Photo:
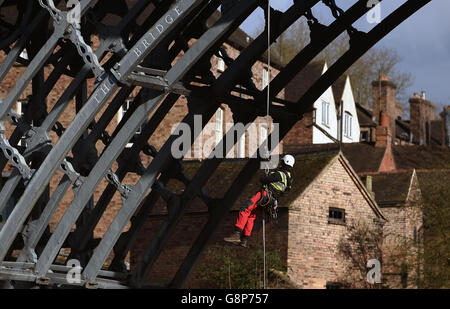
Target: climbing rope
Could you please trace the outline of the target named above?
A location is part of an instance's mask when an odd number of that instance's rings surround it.
[[[267,36],[268,42],[267,40],[268,48],[267,50],[268,54],[268,62],[267,64],[268,68],[267,91],[267,108],[266,112],[267,132],[268,132],[267,136],[269,136],[270,128],[270,123],[269,119],[270,115],[270,86],[271,78],[270,80],[271,66],[271,9],[270,0],[267,0]],[[264,258],[263,264],[264,268],[263,269],[263,288],[266,289],[266,257],[265,224],[265,213],[264,211],[262,217],[263,239],[263,260]],[[269,167],[266,162],[266,166],[265,171],[267,175],[269,172]],[[267,150],[268,152],[269,150],[268,137],[266,142]]]

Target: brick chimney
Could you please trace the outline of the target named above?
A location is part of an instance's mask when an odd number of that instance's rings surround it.
[[[376,129],[376,140],[375,147],[384,147],[386,148],[378,170],[378,172],[390,172],[396,169],[394,158],[392,151],[392,134],[390,128],[390,119],[389,114],[385,111],[381,111],[380,116],[380,123]]]
[[[414,97],[409,99],[410,107],[410,130],[412,135],[412,139],[413,143],[421,145],[429,145],[431,138],[431,120],[435,120],[435,105],[431,102],[427,100],[426,101],[425,92],[422,92],[422,94],[414,93]]]
[[[380,116],[381,117],[380,122],[376,129],[376,142],[375,146],[378,147],[386,147],[387,145],[392,143],[392,135],[390,125],[390,121],[388,113],[385,111],[381,111]]]
[[[401,115],[402,111],[398,107],[396,103],[396,91],[397,87],[386,75],[380,74],[378,81],[372,81],[372,104],[373,114],[375,117],[378,124],[380,123],[380,118],[382,110],[383,111],[387,112],[389,116],[391,132],[394,137],[395,135],[395,120]]]

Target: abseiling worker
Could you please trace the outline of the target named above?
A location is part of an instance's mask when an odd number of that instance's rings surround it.
[[[258,208],[263,207],[270,207],[278,204],[278,199],[286,192],[290,190],[292,183],[292,169],[295,163],[295,158],[291,155],[285,155],[282,159],[278,168],[275,170],[261,177],[262,189],[252,196],[240,210],[238,216],[235,226],[235,229],[231,236],[224,238],[225,241],[245,247],[248,247],[247,243],[252,231]]]

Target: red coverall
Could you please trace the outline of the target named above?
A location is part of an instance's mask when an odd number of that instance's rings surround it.
[[[235,226],[237,230],[241,231],[244,237],[250,237],[258,209],[258,205],[260,205],[261,198],[263,205],[269,201],[264,197],[267,197],[268,193],[264,189],[258,192],[247,201],[247,205],[240,210]],[[264,175],[260,178],[260,182],[264,185],[267,185],[271,183],[282,182],[283,180],[278,171],[272,173],[268,175]],[[278,170],[283,173],[287,176],[287,189],[285,190],[290,190],[291,183],[291,179],[290,172],[283,169]],[[272,190],[272,199],[278,199],[280,193]]]
[[[263,193],[263,196],[267,196],[267,192],[265,190],[261,190],[252,197],[250,199],[248,202],[248,206],[245,210],[243,209],[240,210],[235,226],[241,230],[242,230],[243,235],[248,237],[252,235],[251,234],[258,209],[258,202],[261,198]]]

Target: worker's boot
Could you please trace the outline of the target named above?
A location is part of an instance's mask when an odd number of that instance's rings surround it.
[[[225,237],[224,239],[226,242],[235,243],[239,243],[241,240],[241,233],[238,231],[234,231],[229,237]]]
[[[243,247],[248,248],[248,238],[250,237],[243,235],[241,238],[239,245]]]

